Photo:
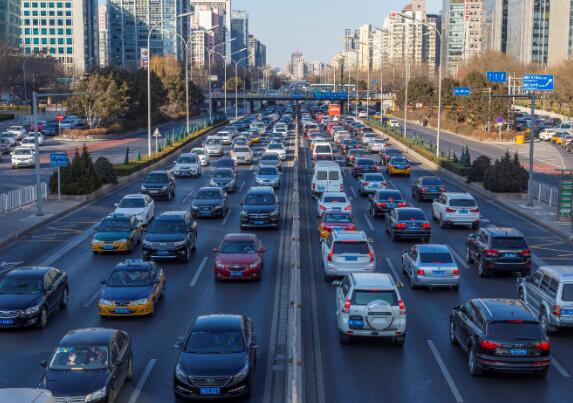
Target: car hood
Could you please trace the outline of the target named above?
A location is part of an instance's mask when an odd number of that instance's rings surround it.
[[[114,213],[119,214],[131,215],[135,215],[144,214],[145,212],[145,208],[121,208],[117,207]]]
[[[247,353],[225,354],[194,354],[181,352],[179,359],[179,363],[184,372],[192,376],[231,376],[235,375],[248,363]]]
[[[192,207],[211,206],[223,205],[223,200],[217,199],[197,199],[192,201]]]
[[[242,253],[244,254],[224,253],[220,253],[216,256],[218,261],[225,265],[235,265],[233,264],[242,265],[249,265],[258,262],[259,258],[257,254],[253,253],[253,254]]]
[[[0,294],[0,310],[18,310],[25,309],[34,305],[37,305],[41,300],[41,294]]]
[[[196,163],[192,164],[176,164],[174,167],[174,169],[196,169],[198,168],[198,164]]]
[[[102,290],[101,297],[103,299],[107,299],[116,301],[131,301],[143,298],[146,298],[150,296],[153,288],[152,286],[138,287],[113,287],[107,286]]]
[[[256,175],[256,179],[263,180],[275,180],[279,179],[279,176],[277,175]]]
[[[145,238],[145,241],[154,242],[174,242],[183,241],[185,238],[185,234],[179,233],[168,234],[164,234],[148,233]]]
[[[102,241],[116,241],[121,239],[125,239],[129,237],[131,233],[129,232],[97,232],[94,236],[93,240]]]
[[[274,205],[244,205],[242,210],[248,213],[267,213],[273,211],[275,211],[277,207]]]
[[[45,388],[51,391],[54,396],[83,396],[94,392],[107,385],[109,376],[107,370],[68,371],[61,371],[48,369],[44,376],[45,384]]]

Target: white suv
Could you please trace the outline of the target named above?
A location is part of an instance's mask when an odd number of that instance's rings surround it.
[[[473,196],[468,193],[445,192],[435,199],[432,205],[432,217],[439,222],[441,228],[453,225],[471,225],[472,228],[477,229],[480,223],[480,211]]]
[[[322,258],[324,274],[325,279],[329,281],[336,276],[342,276],[348,273],[355,272],[375,272],[376,262],[374,252],[369,241],[363,231],[332,231],[327,239],[322,242]]]
[[[173,172],[176,177],[181,177],[185,176],[192,177],[198,177],[202,174],[201,166],[198,155],[194,153],[183,153],[177,158],[173,167]]]
[[[343,280],[336,282],[337,323],[340,343],[345,344],[349,343],[353,337],[376,337],[392,339],[395,344],[401,345],[405,342],[406,330],[406,308],[398,289],[402,284],[396,283],[391,275],[387,273],[352,273],[345,276]]]
[[[35,167],[35,153],[33,149],[26,147],[19,146],[14,149],[11,156],[11,162],[12,168],[27,167]]]

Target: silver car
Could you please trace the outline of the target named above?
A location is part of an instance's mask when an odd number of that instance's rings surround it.
[[[276,167],[280,172],[281,168],[281,161],[279,157],[276,153],[265,153],[260,157],[259,162],[259,167],[268,166],[272,166]]]
[[[329,280],[337,276],[342,276],[349,273],[356,272],[374,272],[376,267],[376,261],[373,249],[370,245],[370,243],[363,231],[332,231],[327,239],[322,242],[322,260],[325,280]]]
[[[410,284],[412,289],[422,286],[433,287],[445,287],[458,288],[460,283],[460,271],[448,246],[444,245],[413,245],[402,253],[402,271],[410,277]]]
[[[201,174],[201,166],[197,154],[193,153],[183,153],[177,158],[173,167],[173,172],[176,177],[199,177]]]
[[[204,148],[199,147],[191,149],[191,152],[197,155],[201,166],[204,167],[204,166],[208,166],[210,162],[209,156],[207,154],[207,150]]]
[[[207,155],[212,156],[210,155],[217,156],[222,156],[224,151],[222,150],[224,150],[221,138],[217,136],[209,136],[206,140],[204,146],[207,152]]]
[[[386,189],[387,187],[387,183],[382,173],[365,173],[360,177],[359,182],[359,195],[363,196],[374,193],[379,190]]]
[[[251,149],[247,145],[241,146],[237,145],[232,147],[231,153],[231,157],[235,162],[237,164],[253,164],[253,154]]]
[[[406,309],[405,304],[400,295],[398,288],[403,285],[396,283],[390,273],[352,273],[345,276],[343,280],[335,283],[337,287],[336,294],[336,309],[339,340],[341,344],[347,344],[355,337],[374,337],[391,339],[396,344],[401,345],[405,342],[406,330]]]
[[[378,153],[382,151],[384,149],[386,142],[385,140],[377,138],[372,140],[368,143],[367,150],[372,153]]]

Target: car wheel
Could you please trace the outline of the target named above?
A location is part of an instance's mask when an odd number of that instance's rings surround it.
[[[62,295],[60,301],[60,308],[64,309],[65,308],[68,306],[69,300],[69,291],[67,287],[65,287],[62,293]]]
[[[404,344],[405,340],[405,335],[400,335],[402,336],[396,336],[393,341],[395,345],[397,345],[402,346]]]
[[[471,345],[469,350],[468,363],[468,367],[469,371],[472,376],[478,376],[482,374],[482,371],[477,360],[474,349],[473,345]]]
[[[519,288],[518,291],[518,298],[523,301],[525,301],[525,297],[524,292],[522,288]]]
[[[536,377],[544,378],[547,377],[548,373],[549,367],[547,367],[543,369],[543,370],[535,372],[534,375]]]
[[[478,264],[478,275],[481,277],[485,277],[489,274],[486,272],[485,265],[483,258],[480,258]]]
[[[352,336],[345,333],[339,331],[339,343],[343,345],[345,345],[349,344],[352,340]]]
[[[447,223],[444,221],[442,216],[440,216],[439,221],[439,225],[441,229],[443,229],[447,228]]]
[[[48,315],[47,310],[44,306],[43,308],[42,306],[38,322],[38,328],[43,329],[46,327],[47,323],[47,317]]]
[[[455,326],[453,321],[451,320],[450,319],[449,335],[450,343],[453,345],[457,345],[458,343],[457,339],[455,335]]]
[[[540,313],[539,315],[539,319],[540,323],[546,334],[550,334],[550,333],[554,332],[555,329],[550,324],[546,313],[544,309],[542,308]]]
[[[376,214],[375,210],[373,206],[370,206],[370,213],[373,218],[376,218]]]
[[[132,379],[133,373],[133,360],[132,356],[130,356],[128,361],[126,377],[126,381],[130,381]]]
[[[473,264],[474,262],[474,260],[471,254],[469,246],[466,246],[466,262],[470,264]]]
[[[475,229],[479,229],[480,225],[480,223],[478,222],[474,222],[471,227],[475,230]]]
[[[196,251],[197,243],[197,236],[195,236],[194,242],[192,247],[191,250],[191,251],[195,252],[193,251]]]
[[[185,253],[181,259],[183,262],[188,263],[190,260],[190,248],[188,244],[185,251]]]

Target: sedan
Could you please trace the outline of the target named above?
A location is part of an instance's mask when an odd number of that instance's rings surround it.
[[[193,217],[224,217],[227,213],[229,209],[228,205],[226,192],[220,187],[201,187],[195,194],[191,203],[191,209]]]
[[[380,154],[381,154],[381,162],[385,165],[393,158],[402,156],[402,152],[399,149],[391,147],[384,147]]]
[[[352,169],[352,173],[353,177],[357,178],[365,174],[379,171],[376,163],[372,158],[356,157],[354,165]]]
[[[318,219],[318,227],[319,239],[322,240],[327,239],[333,229],[339,229],[349,231],[356,231],[356,226],[353,218],[351,212],[347,211],[333,210],[328,210],[323,212]]]
[[[238,168],[237,164],[234,159],[233,159],[229,157],[224,157],[220,159],[214,164],[214,169],[223,168],[227,168],[232,169],[234,174],[237,174],[238,170]]]
[[[384,148],[386,142],[385,140],[376,138],[376,139],[371,140],[368,144],[367,149],[370,153],[377,153],[381,152]]]
[[[141,242],[141,234],[142,230],[140,221],[133,216],[121,214],[112,214],[103,219],[100,224],[96,227],[91,246],[93,253],[118,252],[131,252],[137,244]]]
[[[346,165],[349,166],[353,166],[355,162],[356,159],[362,157],[367,157],[368,153],[365,149],[361,148],[351,148],[346,154]]]
[[[445,287],[458,288],[460,283],[460,271],[448,246],[444,245],[414,245],[402,253],[402,271],[410,277],[410,283],[412,290],[418,286],[439,287]]]
[[[387,183],[384,177],[381,173],[371,173],[365,174],[359,179],[359,195],[363,196],[374,193],[380,189],[383,189],[387,187]]]
[[[257,185],[262,186],[271,186],[277,190],[280,186],[280,173],[276,167],[272,166],[263,166],[258,169],[255,175],[255,181]]]
[[[197,147],[192,149],[191,152],[197,155],[201,166],[208,166],[210,162],[210,159],[206,149],[201,147]]]
[[[404,175],[409,177],[411,173],[411,166],[409,161],[401,156],[397,156],[391,158],[387,165],[387,171],[388,175]]]
[[[260,167],[265,166],[273,166],[280,170],[281,168],[281,161],[277,154],[275,153],[265,153],[260,157],[259,161],[259,165]]]
[[[418,201],[422,201],[428,199],[433,199],[440,196],[442,193],[446,192],[446,188],[443,184],[440,178],[436,176],[420,176],[412,185],[412,197]]]
[[[381,189],[370,195],[369,202],[369,210],[372,217],[382,216],[383,217],[394,208],[407,207],[407,204],[401,192],[396,189]]]
[[[348,198],[344,192],[323,192],[317,200],[317,216],[319,216],[325,211],[330,210],[347,211],[351,211],[352,207]]]
[[[236,176],[232,168],[218,168],[212,171],[211,179],[209,185],[211,186],[224,188],[223,189],[228,192],[234,192],[236,188]]]
[[[175,346],[180,350],[174,372],[174,391],[177,396],[188,399],[236,398],[250,395],[257,350],[256,335],[253,321],[245,315],[214,314],[196,317],[187,335],[179,339]]]
[[[431,232],[431,225],[422,210],[418,208],[406,207],[392,209],[391,213],[386,215],[386,232],[388,232],[392,241],[396,241],[400,239],[421,239],[426,243],[429,241]]]
[[[286,159],[287,155],[287,151],[285,147],[280,143],[272,143],[267,146],[265,152],[270,153],[276,153],[281,161],[287,160]]]
[[[263,269],[264,254],[265,250],[261,242],[255,234],[241,233],[235,234],[227,234],[217,248],[212,249],[216,253],[214,269],[215,279],[220,280],[238,279],[260,280]]]
[[[60,308],[68,307],[69,293],[68,278],[64,272],[58,269],[50,267],[21,267],[8,272],[0,282],[0,328],[15,327],[24,327],[35,326],[42,329],[46,327],[48,316]]]
[[[154,217],[155,211],[155,206],[154,201],[149,195],[135,194],[130,194],[123,197],[120,202],[115,204],[116,209],[113,213],[117,214],[134,215],[143,226],[147,226]]]

